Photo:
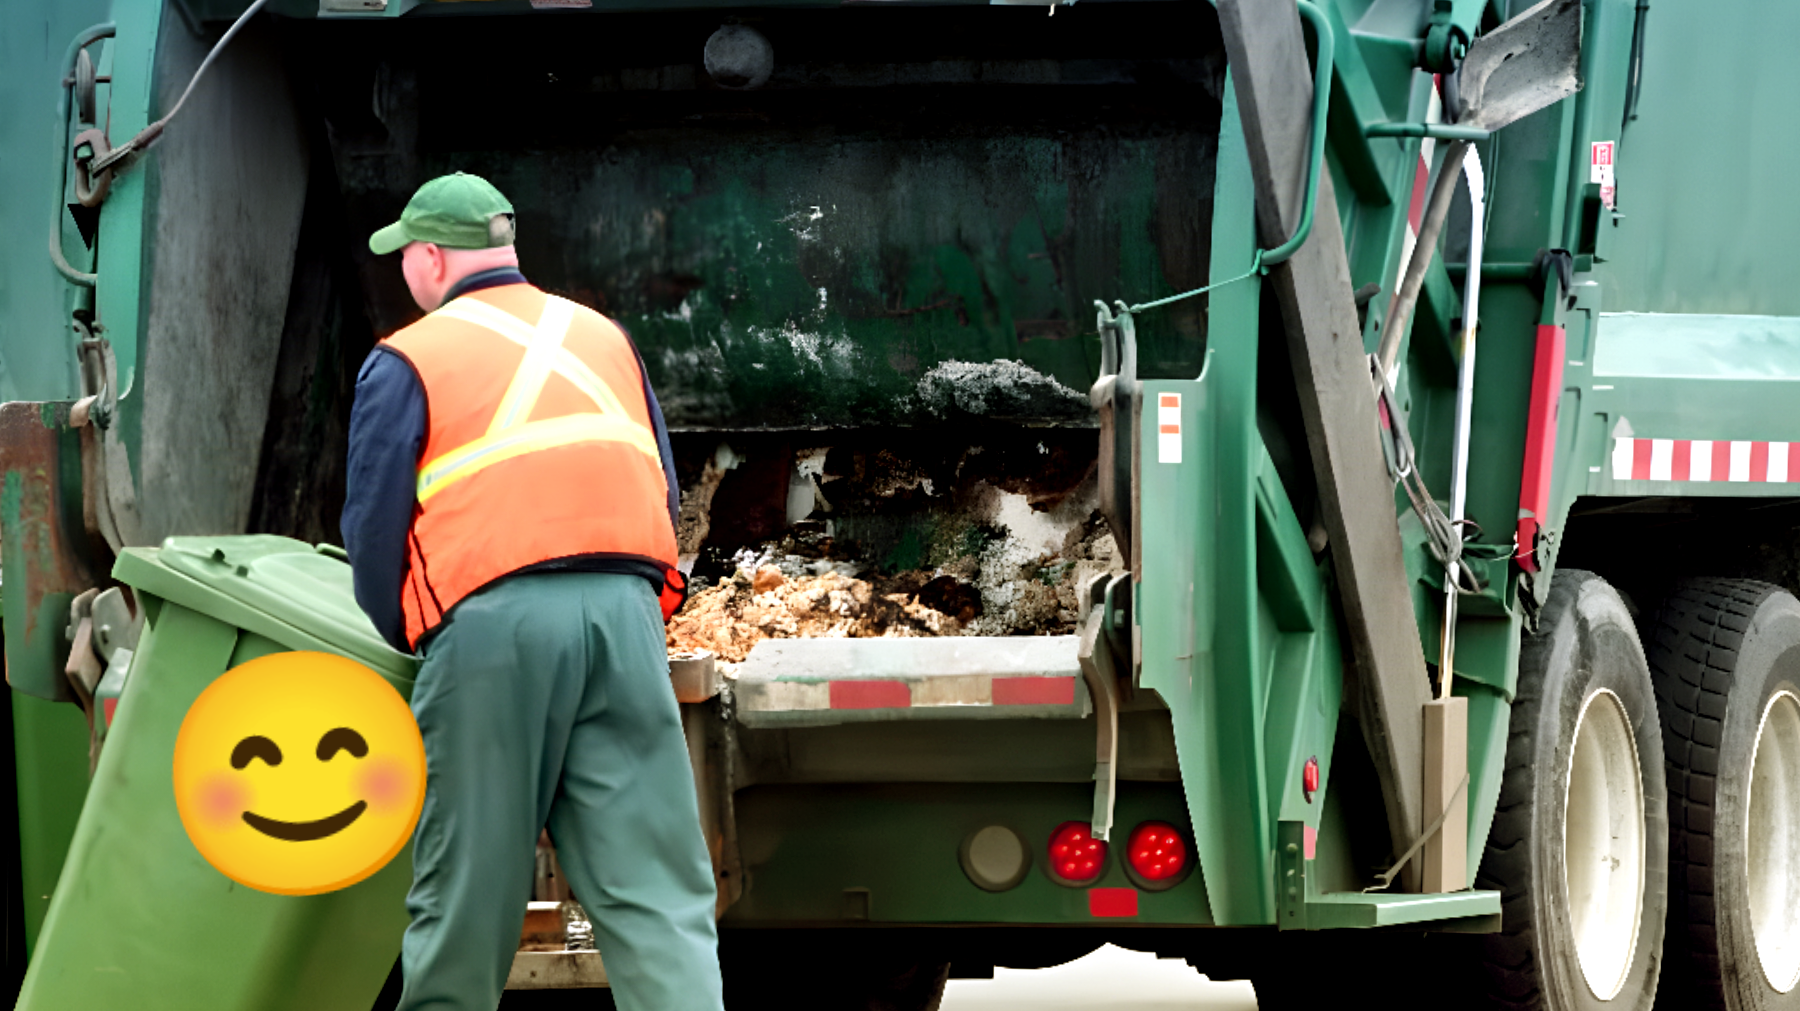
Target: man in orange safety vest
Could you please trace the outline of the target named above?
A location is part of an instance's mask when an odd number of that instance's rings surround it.
[[[666,427],[640,358],[624,331],[597,312],[531,286],[517,268],[514,208],[479,176],[456,173],[420,186],[398,221],[370,237],[375,254],[401,253],[406,283],[426,317],[381,341],[360,370],[352,416],[343,531],[360,604],[392,645],[422,657],[412,703],[427,752],[427,793],[415,838],[400,1010],[493,1011],[503,991],[531,886],[535,840],[547,824],[573,890],[591,916],[618,1008],[717,1011],[722,1007],[714,916],[715,885],[698,818],[694,785],[668,671],[662,623],[682,599],[673,528],[678,496]]]

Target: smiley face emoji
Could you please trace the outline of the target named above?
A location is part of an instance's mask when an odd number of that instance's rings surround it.
[[[380,870],[407,844],[421,811],[425,784],[425,755],[419,731],[405,700],[375,672],[347,658],[316,652],[284,652],[261,657],[227,671],[206,688],[188,710],[178,734],[172,767],[176,807],[190,840],[210,865],[236,882],[260,891],[286,895],[314,895],[351,886]]]

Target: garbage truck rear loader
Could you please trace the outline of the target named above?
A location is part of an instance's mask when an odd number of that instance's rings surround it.
[[[533,283],[606,312],[632,333],[670,419],[682,488],[681,548],[697,589],[670,635],[719,890],[723,953],[733,1001],[931,1008],[949,977],[1061,963],[1110,941],[1255,982],[1261,1007],[1309,1006],[1366,983],[1393,1006],[1800,1008],[1800,622],[1792,509],[1800,476],[1800,257],[1789,233],[1800,204],[1784,178],[1800,147],[1779,97],[1800,92],[1786,49],[1800,13],[1765,5],[1624,0],[1289,0],[726,4],[601,0],[83,0],[20,5],[0,29],[7,151],[5,224],[23,240],[0,250],[0,542],[18,834],[8,959],[30,1007],[51,973],[207,956],[78,935],[76,865],[142,806],[102,804],[134,749],[105,747],[109,727],[167,681],[130,675],[147,606],[200,543],[257,558],[335,541],[354,373],[373,342],[415,318],[398,272],[362,245],[424,179],[458,169],[488,177],[517,205],[520,258]],[[560,923],[532,905],[515,985],[604,985],[603,956],[558,954]],[[156,910],[138,908],[112,929],[154,939]],[[547,849],[534,899],[563,899]],[[186,1007],[191,995],[142,991],[141,1007]]]

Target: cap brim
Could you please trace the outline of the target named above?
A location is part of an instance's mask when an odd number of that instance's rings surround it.
[[[405,232],[403,223],[398,221],[373,233],[369,240],[369,248],[376,255],[386,255],[400,250],[413,240]]]

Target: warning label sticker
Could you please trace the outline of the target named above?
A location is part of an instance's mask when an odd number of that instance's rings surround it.
[[[1609,210],[1614,208],[1616,195],[1615,163],[1616,153],[1616,141],[1592,142],[1592,149],[1590,167],[1590,183],[1599,185],[1602,203]]]
[[[1157,415],[1158,427],[1158,462],[1165,464],[1178,464],[1182,463],[1181,406],[1181,394],[1164,392],[1159,394]]]
[[[1602,185],[1614,184],[1614,162],[1616,146],[1616,141],[1593,142],[1591,161],[1590,182]]]

